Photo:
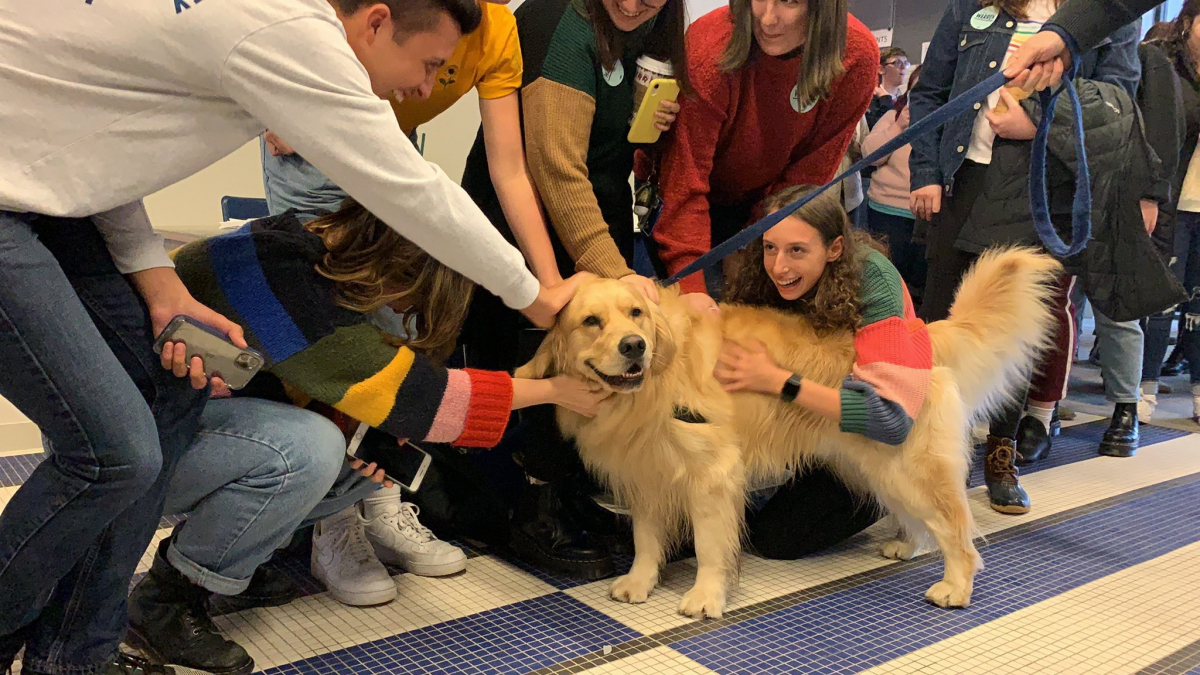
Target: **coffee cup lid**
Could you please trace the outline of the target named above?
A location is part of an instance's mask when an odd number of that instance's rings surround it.
[[[657,59],[648,55],[642,55],[637,60],[637,65],[660,74],[669,76],[673,74],[673,67],[670,62]]]

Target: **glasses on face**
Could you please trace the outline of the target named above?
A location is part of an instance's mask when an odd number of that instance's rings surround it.
[[[908,61],[903,59],[897,59],[885,63],[885,66],[893,66],[901,70],[905,69],[910,65]]]

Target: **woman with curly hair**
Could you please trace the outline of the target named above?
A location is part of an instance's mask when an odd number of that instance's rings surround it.
[[[800,381],[795,404],[839,422],[842,432],[859,434],[883,443],[898,445],[905,441],[924,402],[929,385],[932,362],[930,339],[924,323],[917,319],[903,278],[868,234],[855,230],[835,193],[824,193],[778,224],[751,245],[746,261],[725,291],[728,302],[772,307],[804,317],[818,333],[853,332],[857,358],[851,375],[837,388],[828,387],[777,366],[763,348],[748,349],[729,343],[724,346],[714,374],[728,391],[752,391],[776,397],[786,383]],[[866,528],[880,516],[868,496],[848,488],[829,468],[813,467],[778,489],[763,507],[748,518],[751,541],[760,553],[769,558],[792,559],[826,548]],[[765,211],[774,212],[807,194],[812,188],[791,187],[771,197],[765,205]]]

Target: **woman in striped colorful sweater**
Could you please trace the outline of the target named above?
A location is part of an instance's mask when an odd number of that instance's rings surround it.
[[[857,359],[851,374],[838,389],[803,379],[795,403],[839,422],[842,430],[895,446],[905,441],[926,397],[933,365],[929,332],[913,311],[911,298],[900,274],[865,233],[855,232],[835,192],[818,197],[773,228],[751,246],[745,263],[725,291],[729,302],[770,306],[806,317],[818,332],[854,330]],[[749,517],[751,542],[766,557],[791,559],[823,549],[869,526],[879,517],[868,496],[853,493],[827,468],[812,468],[778,490],[765,506]],[[791,373],[776,365],[764,351],[752,351],[727,343],[714,374],[729,391],[747,390],[777,396],[789,379],[803,374]],[[811,188],[791,187],[768,199],[765,210],[772,212],[804,196]]]
[[[198,437],[181,462],[167,496],[167,512],[189,515],[162,546],[151,571],[130,597],[131,638],[171,663],[227,675],[249,671],[245,651],[222,638],[207,617],[204,602],[208,594],[239,595],[251,605],[287,601],[286,588],[254,571],[303,523],[316,521],[312,570],[338,600],[351,605],[381,604],[396,597],[396,586],[376,556],[388,544],[365,536],[357,503],[377,489],[384,476],[371,465],[356,472],[345,460],[346,438],[328,418],[297,406],[321,405],[398,438],[485,449],[499,443],[514,409],[552,403],[589,414],[604,396],[583,383],[561,378],[544,381],[516,379],[503,372],[445,369],[438,360],[454,347],[473,289],[472,283],[425,253],[350,199],[338,211],[302,226],[293,211],[247,224],[237,231],[189,244],[175,254],[177,273],[194,296],[216,305],[245,330],[247,344],[264,354],[266,365],[240,397],[209,400]],[[389,562],[404,564],[398,557],[420,553],[426,576],[462,570],[466,556],[421,526],[410,504],[391,516],[397,529],[425,534],[416,550],[393,550]],[[408,318],[398,326],[379,315],[390,308]],[[256,397],[272,390],[296,406]],[[201,638],[177,633],[194,627],[206,635]]]

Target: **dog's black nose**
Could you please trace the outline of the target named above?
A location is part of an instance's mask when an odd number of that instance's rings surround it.
[[[622,356],[631,359],[641,358],[644,354],[646,349],[646,342],[641,336],[631,335],[623,338],[619,344],[619,351]]]

